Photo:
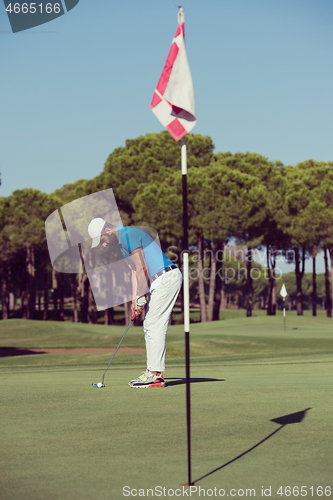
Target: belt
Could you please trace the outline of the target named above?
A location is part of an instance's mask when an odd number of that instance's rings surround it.
[[[150,283],[151,283],[157,279],[160,276],[174,269],[178,268],[178,266],[176,265],[172,265],[165,268],[165,269],[160,271],[154,275],[150,278]]]

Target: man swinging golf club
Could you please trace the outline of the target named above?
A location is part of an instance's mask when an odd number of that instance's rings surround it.
[[[176,265],[172,263],[150,236],[144,231],[136,227],[124,227],[120,225],[115,226],[105,221],[101,218],[94,218],[88,226],[88,233],[92,240],[92,248],[101,245],[105,248],[118,246],[123,256],[131,259],[131,268],[135,269],[136,283],[136,299],[132,301],[132,315],[139,316],[146,305],[146,312],[143,324],[146,345],[147,367],[146,371],[136,379],[130,381],[129,386],[136,388],[164,387],[165,383],[162,372],[165,372],[166,334],[170,316],[182,283],[182,274]],[[150,293],[146,294],[148,283]]]

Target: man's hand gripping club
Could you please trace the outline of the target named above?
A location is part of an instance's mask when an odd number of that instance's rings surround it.
[[[146,302],[147,304],[147,299],[148,293],[146,297],[146,295],[136,297],[136,299],[132,301],[131,311],[132,317],[137,317],[141,314],[145,307]]]

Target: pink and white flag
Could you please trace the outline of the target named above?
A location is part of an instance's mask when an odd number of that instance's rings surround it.
[[[150,105],[150,108],[162,124],[176,141],[177,141],[190,132],[196,123],[196,118],[194,94],[193,83],[185,47],[184,34],[184,13],[181,7],[178,13],[178,27],[174,38],[165,64]]]

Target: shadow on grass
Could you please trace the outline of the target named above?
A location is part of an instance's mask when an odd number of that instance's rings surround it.
[[[166,382],[165,387],[167,387],[186,384],[186,378],[179,378],[175,380],[173,379],[175,378],[165,378],[165,381],[171,380],[171,382]],[[225,381],[225,379],[204,378],[203,378],[191,378],[190,381],[191,385],[192,383],[211,382],[218,382]]]
[[[44,352],[38,351],[39,352],[30,349],[26,349],[10,347],[0,347],[0,358],[3,357],[8,357],[19,356],[37,354],[45,354]]]
[[[212,474],[224,468],[234,462],[238,460],[245,455],[249,453],[263,443],[269,439],[275,434],[284,428],[287,424],[299,423],[303,420],[307,411],[312,408],[305,409],[305,410],[290,414],[270,420],[272,422],[277,423],[281,426],[252,447],[228,462],[213,470],[204,475],[197,479],[192,482],[193,485],[198,482]]]

